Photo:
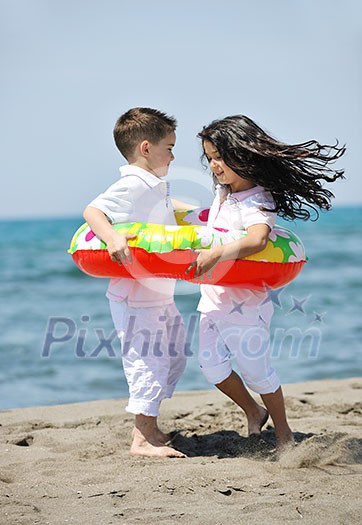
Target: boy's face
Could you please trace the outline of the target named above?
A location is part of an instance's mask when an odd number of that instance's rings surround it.
[[[156,176],[160,178],[166,176],[168,172],[169,165],[175,158],[172,151],[176,141],[176,136],[174,132],[167,135],[156,144],[148,143],[148,152],[149,152],[147,160],[149,168]]]

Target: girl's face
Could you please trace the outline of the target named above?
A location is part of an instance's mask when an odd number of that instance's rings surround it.
[[[210,141],[204,140],[203,145],[204,151],[209,163],[211,171],[215,176],[220,184],[229,185],[233,193],[250,189],[256,185],[252,182],[242,178],[238,175],[229,167],[224,162],[215,146]]]

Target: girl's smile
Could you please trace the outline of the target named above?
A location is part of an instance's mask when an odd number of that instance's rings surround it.
[[[224,162],[215,146],[210,141],[204,140],[203,145],[204,151],[209,163],[211,171],[215,176],[220,184],[225,185],[229,185],[233,193],[249,189],[255,186],[254,182],[244,179],[237,174],[228,166]]]

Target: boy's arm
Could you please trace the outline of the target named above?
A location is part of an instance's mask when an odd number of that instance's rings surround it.
[[[112,227],[104,213],[100,210],[91,206],[87,206],[83,214],[84,218],[92,230],[102,241],[106,243],[108,252],[112,261],[125,265],[129,262],[131,262],[131,256],[128,245],[128,240],[136,237],[136,235],[126,235],[117,233]]]
[[[193,210],[199,208],[198,206],[191,204],[186,203],[178,200],[173,198],[171,199],[174,210],[182,211],[186,211]]]

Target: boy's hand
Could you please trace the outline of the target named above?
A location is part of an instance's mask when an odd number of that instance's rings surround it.
[[[107,244],[107,249],[111,259],[113,262],[117,262],[118,264],[126,266],[131,263],[132,263],[132,259],[128,244],[128,240],[133,239],[138,236],[134,234],[119,234],[115,232],[115,234]]]
[[[112,227],[109,220],[104,213],[100,210],[91,206],[88,206],[84,211],[84,217],[91,229],[107,246],[108,252],[112,261],[126,266],[132,262],[128,244],[128,240],[136,238],[138,236],[134,234],[121,234],[116,232]]]
[[[194,253],[198,254],[197,259],[187,268],[186,273],[189,273],[192,269],[192,268],[196,267],[195,273],[195,277],[201,277],[203,274],[208,273],[209,278],[212,279],[212,270],[219,261],[221,257],[221,253],[220,248],[222,247],[218,247],[213,249],[206,249],[194,250]]]

